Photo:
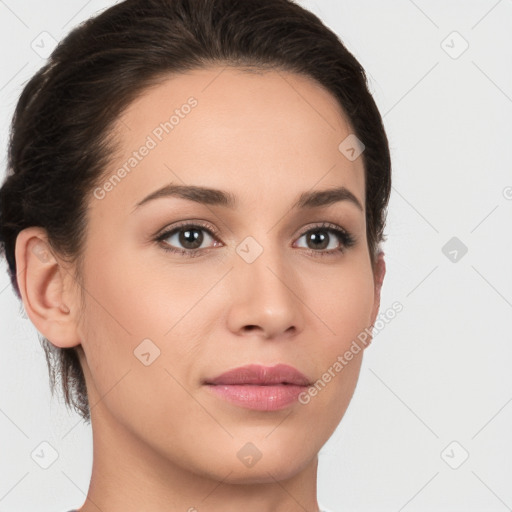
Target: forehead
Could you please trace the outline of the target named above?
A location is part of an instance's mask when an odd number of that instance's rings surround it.
[[[200,185],[228,190],[252,203],[263,196],[296,199],[297,194],[316,187],[322,188],[345,185],[364,203],[364,170],[362,158],[351,161],[339,150],[340,143],[353,132],[346,116],[336,99],[316,81],[304,76],[282,71],[250,71],[229,67],[211,67],[163,78],[160,83],[144,91],[124,112],[116,124],[115,131],[120,144],[120,151],[106,175],[123,174],[104,199],[133,206],[144,196],[168,183]]]

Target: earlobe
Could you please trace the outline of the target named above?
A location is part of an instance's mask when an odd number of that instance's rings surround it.
[[[38,331],[54,345],[63,348],[79,345],[80,341],[74,319],[64,297],[64,277],[66,273],[53,254],[47,240],[46,230],[39,227],[30,227],[21,231],[17,237],[15,250],[16,266],[18,270],[17,280],[26,313]]]

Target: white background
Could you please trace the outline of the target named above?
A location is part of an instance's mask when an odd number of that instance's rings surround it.
[[[318,500],[334,512],[469,511],[501,512],[512,509],[512,174],[512,1],[379,0],[304,0],[299,3],[316,13],[343,41],[365,67],[390,139],[393,163],[393,187],[384,247],[388,263],[381,308],[382,313],[398,300],[404,309],[382,329],[366,352],[359,383],[350,406],[337,431],[320,452]],[[0,512],[18,511],[61,512],[82,505],[88,488],[92,459],[92,432],[56,398],[50,399],[46,363],[32,324],[21,316],[19,303],[10,287],[4,260],[0,263]],[[114,2],[77,0],[0,0],[0,36],[1,40],[0,93],[1,177],[5,171],[8,124],[22,86],[44,62],[32,46],[52,43],[47,34],[59,41],[73,26]],[[30,458],[33,450],[46,440],[58,451],[58,460],[45,471]],[[443,248],[455,236],[468,252],[453,262]]]

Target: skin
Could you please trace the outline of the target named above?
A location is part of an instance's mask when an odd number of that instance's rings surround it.
[[[129,510],[235,512],[317,512],[316,488],[318,453],[337,427],[353,395],[361,365],[363,349],[307,404],[296,403],[280,411],[266,412],[243,409],[210,394],[201,381],[247,363],[273,365],[280,362],[296,367],[313,381],[320,379],[365,328],[370,328],[377,317],[385,265],[382,251],[372,269],[366,240],[364,167],[362,157],[350,162],[337,148],[352,131],[342,110],[331,95],[312,79],[283,71],[249,72],[234,68],[213,67],[167,78],[132,102],[115,127],[121,147],[106,175],[111,176],[162,122],[193,95],[199,103],[128,175],[100,200],[90,195],[84,270],[85,303],[81,305],[79,285],[71,278],[71,268],[49,248],[44,230],[35,226],[20,232],[16,246],[19,284],[27,314],[38,330],[59,348],[78,346],[88,388],[94,443],[94,460],[90,488],[81,512],[125,512]],[[152,240],[158,231],[184,220],[202,221],[218,231],[213,239],[203,230],[202,256],[193,257],[163,251],[164,243]],[[235,194],[239,205],[233,210],[217,205],[205,205],[177,197],[162,197],[132,210],[145,196],[169,183],[214,187]],[[302,192],[346,186],[364,206],[364,212],[347,200],[329,206],[292,211],[291,206]],[[348,230],[357,242],[342,252],[333,252],[342,242],[330,231],[328,249],[316,249],[303,233],[326,221]],[[161,354],[147,367],[133,354],[142,341],[149,338]],[[252,236],[264,251],[250,264],[235,249],[248,236]],[[263,456],[252,468],[243,464],[236,454],[248,441],[254,444]],[[183,250],[177,235],[169,236],[165,242]]]

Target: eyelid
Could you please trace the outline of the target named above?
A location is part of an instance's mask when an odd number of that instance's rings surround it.
[[[177,231],[186,227],[200,227],[208,232],[213,236],[217,238],[220,236],[219,232],[214,226],[209,223],[205,221],[196,220],[192,220],[180,221],[170,226],[169,225],[163,228],[156,233],[152,238],[155,240],[160,240],[169,236],[173,233]]]
[[[336,231],[340,231],[348,235],[350,234],[347,230],[336,224],[330,222],[324,221],[325,222],[313,223],[302,230],[299,236],[302,236],[315,229],[319,229],[324,228],[331,229]]]

